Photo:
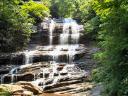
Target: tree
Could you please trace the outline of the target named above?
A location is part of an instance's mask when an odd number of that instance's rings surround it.
[[[31,1],[24,3],[21,7],[21,8],[25,13],[29,14],[29,17],[35,19],[33,20],[37,23],[40,22],[45,18],[43,17],[48,17],[50,12],[48,8],[48,7],[45,6],[43,2],[38,2]]]
[[[37,21],[37,18],[43,19],[46,15],[47,17],[48,8],[43,5],[32,1],[24,3],[22,0],[12,0],[14,1],[7,0],[4,0],[0,1],[0,33],[0,52],[11,52],[21,50],[26,46],[28,42],[32,31],[32,27],[33,23]],[[27,9],[24,9],[25,8]]]
[[[127,9],[128,7],[127,2],[128,4],[127,0],[99,0],[93,0],[93,7],[97,14],[100,18],[101,23],[100,27],[101,31],[99,33],[99,37],[100,41],[99,44],[101,48],[101,51],[95,55],[100,60],[100,64],[98,68],[94,71],[94,75],[95,79],[101,82],[103,82],[106,94],[108,95],[106,96],[127,96],[128,94],[128,69],[127,71],[128,65],[128,27],[127,29],[128,21],[128,13],[127,15],[128,10]]]
[[[75,10],[75,6],[73,0],[52,0],[51,2],[52,6],[51,4],[51,9],[53,12],[52,11],[53,14],[54,15],[59,15],[55,17],[72,17],[73,13]],[[56,12],[56,14],[53,13],[54,12]]]

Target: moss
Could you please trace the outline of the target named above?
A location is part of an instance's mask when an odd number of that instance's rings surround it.
[[[11,96],[11,95],[8,89],[6,89],[8,88],[4,86],[0,86],[0,96]]]

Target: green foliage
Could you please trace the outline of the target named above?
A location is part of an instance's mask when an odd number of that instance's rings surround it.
[[[99,30],[100,21],[98,16],[96,16],[92,18],[85,23],[84,22],[84,27],[86,34],[92,34],[91,37],[92,39],[96,39],[97,37],[97,33]]]
[[[51,5],[51,1],[53,0],[41,0],[41,1],[45,6],[49,8]]]
[[[89,36],[90,34],[90,38],[95,39],[96,39],[97,33],[99,29],[99,27],[100,21],[99,16],[97,16],[93,8],[92,7],[92,0],[82,0],[84,1],[80,1],[82,2],[78,4],[79,6],[79,11],[75,14],[77,14],[77,17],[79,17],[81,21],[82,24],[84,25],[85,33],[86,34]]]
[[[95,71],[94,72],[94,78],[98,78],[97,82],[98,81],[104,82],[103,83],[104,85],[106,90],[105,91],[108,96],[127,96],[128,94],[128,69],[127,71],[128,65],[128,28],[126,27],[128,24],[128,16],[127,11],[128,13],[127,6],[128,8],[127,1],[125,0],[104,0],[100,1],[98,0],[94,0],[93,3],[93,7],[97,14],[100,18],[101,23],[100,27],[101,31],[99,33],[99,37],[100,41],[99,44],[101,48],[101,51],[98,53],[96,55],[100,62],[99,68]]]
[[[5,0],[1,1],[0,2],[0,6],[1,4],[0,8],[1,10],[0,19],[0,26],[1,24],[0,29],[0,52],[8,52],[18,50],[23,48],[21,47],[25,45],[25,41],[27,41],[29,36],[31,32],[30,28],[31,26],[27,23],[31,23],[31,21],[28,17],[28,14],[26,13],[22,13],[24,12],[19,10],[21,10],[19,6],[17,5],[21,2],[18,0],[14,0],[14,2]]]
[[[29,1],[29,2],[24,3],[21,7],[22,10],[26,12],[24,13],[28,13],[32,19],[33,17],[34,19],[34,21],[39,22],[41,22],[44,18],[45,17],[49,16],[49,12],[50,13],[48,8],[43,4],[43,2],[38,3],[37,1],[37,3],[33,1]]]
[[[11,94],[7,88],[3,86],[0,86],[0,96],[11,96]]]
[[[59,17],[72,17],[72,15],[75,9],[75,6],[72,0],[55,0],[51,1],[52,6],[51,4],[51,10],[54,12],[56,11],[58,13],[56,13],[58,16]],[[55,15],[55,13],[53,13],[51,14]]]
[[[82,14],[85,13],[86,10],[85,7],[83,7],[85,4],[86,3],[90,0],[52,0],[51,3],[51,9],[52,15],[58,15],[58,17],[65,17],[63,18],[68,17],[77,18],[77,19],[82,17],[83,18],[85,17],[83,16],[87,16]],[[56,13],[53,13],[54,12]]]
[[[81,2],[77,5],[79,5],[79,9],[78,7],[79,12],[74,13],[78,15],[76,16],[80,18],[82,23],[85,23],[91,19],[96,16],[95,12],[92,8],[90,0],[81,0]]]
[[[48,15],[49,11],[47,7],[46,7],[42,4],[37,3],[32,1],[25,3],[21,0],[12,0],[14,1],[7,0],[4,0],[0,1],[0,34],[0,52],[11,52],[21,50],[26,46],[32,31],[32,27],[33,23],[34,23],[41,19],[41,20],[46,16]]]

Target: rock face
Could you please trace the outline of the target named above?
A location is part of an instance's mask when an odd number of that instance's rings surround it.
[[[9,64],[18,65],[16,64],[20,65],[24,63],[23,62],[24,55],[20,53],[0,53],[0,65],[11,65]]]
[[[50,38],[50,21],[51,23],[50,19],[48,20],[46,20],[40,24],[38,26],[37,31],[38,29],[37,33],[32,33],[30,41],[28,48],[28,50],[30,50],[34,49],[38,51],[37,54],[32,54],[34,55],[33,58],[33,62],[47,61],[53,60],[52,59],[52,57],[46,53],[46,49],[45,51],[43,50],[39,50],[34,47],[39,46],[48,46],[50,41],[49,36]],[[0,65],[8,65],[13,64],[18,65],[25,64],[25,59],[24,61],[25,56],[24,52],[19,52],[17,53],[0,53]],[[63,32],[63,28],[64,24],[63,20],[55,19],[54,20],[54,24],[55,22],[54,27],[55,27],[52,33],[53,33],[52,36],[52,45],[59,45],[60,43],[60,34],[64,33]],[[76,23],[78,25],[74,27],[78,27],[79,29],[80,34],[85,30],[83,30],[83,26]],[[66,58],[65,54],[62,54],[59,58],[62,58],[60,59],[62,62],[67,61]],[[81,56],[82,54],[83,53],[79,51],[76,55],[78,56],[75,56],[75,59],[79,59],[79,58],[78,54],[79,55]],[[73,37],[73,40],[69,40],[68,44],[73,44],[71,43],[76,44],[72,42],[75,40],[74,39]],[[67,27],[69,31],[71,31],[71,25],[68,27]],[[72,35],[70,34],[74,32],[70,32],[69,32],[69,35]],[[80,42],[77,43],[82,44],[81,40]],[[63,53],[65,53],[65,51],[68,51],[66,50],[68,49],[62,51],[64,51]],[[71,36],[69,36],[69,39],[71,39]],[[75,21],[71,20],[72,21],[74,22]],[[80,38],[81,38],[81,34],[80,36]],[[73,31],[75,31],[74,29]],[[65,59],[62,59],[63,58]]]
[[[30,55],[31,58],[31,55],[33,59],[33,63],[39,62],[44,61],[42,62],[47,61],[47,62],[49,61],[53,61],[53,54],[57,54],[52,51],[56,50],[59,46],[60,47],[59,45],[56,46],[51,46],[51,48],[47,48],[50,46],[35,46],[37,47],[33,50],[36,50],[32,52],[34,53]],[[4,67],[5,65],[7,66],[12,64],[15,65],[20,65],[25,64],[26,52],[21,52],[17,53],[13,53],[0,55],[0,66]],[[74,56],[74,60],[77,60],[84,56],[84,55],[86,51],[86,47],[85,49],[84,45],[80,44],[79,46],[80,47],[76,49],[76,52]],[[66,46],[62,46],[62,47],[62,48],[60,51],[62,53],[58,56],[59,62],[68,62],[68,57],[67,59],[68,52],[68,48],[71,47],[69,46],[70,47],[65,48],[64,49],[63,47],[66,47]],[[5,71],[5,74],[6,72],[8,70],[3,70],[3,72]],[[0,69],[0,74],[2,74],[1,71]],[[74,46],[72,45],[71,45],[72,48]]]

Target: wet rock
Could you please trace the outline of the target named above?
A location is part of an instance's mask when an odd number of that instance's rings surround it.
[[[69,77],[67,76],[66,76],[59,78],[59,80],[57,81],[61,82],[65,81],[69,81]]]
[[[3,69],[5,68],[1,69],[0,70],[0,75],[4,74],[8,74],[10,70],[11,69],[6,68],[8,69]]]
[[[65,72],[61,72],[60,75],[67,75],[69,73]]]
[[[44,85],[48,85],[53,83],[53,79],[49,79],[44,81]]]
[[[21,81],[30,81],[34,80],[34,74],[32,73],[25,73],[23,74],[15,74],[11,75],[13,74],[8,74],[3,77],[3,83],[11,83]]]
[[[26,73],[30,72],[33,73],[31,72],[36,73],[38,73],[39,72],[41,68],[45,68],[49,67],[48,63],[44,62],[37,62],[39,63],[34,63],[27,66],[23,66],[23,68],[21,67],[18,73],[22,73],[20,74],[24,73],[28,72]]]
[[[63,66],[58,66],[57,69],[57,71],[61,71],[63,68]]]
[[[25,63],[25,58],[24,60],[25,56],[24,52],[20,52],[18,53],[12,53],[4,54],[0,55],[0,65],[2,65],[15,64],[20,65]],[[34,63],[42,61],[49,61],[53,60],[53,59],[52,55],[49,55],[49,51],[51,51],[56,47],[54,46],[51,48],[47,50],[48,49],[43,48],[40,46],[39,48],[38,46],[34,53],[32,57],[33,59],[33,61]],[[60,62],[64,62],[68,61],[68,59],[67,55],[65,51],[68,51],[68,49],[64,48],[61,49],[62,53],[59,57],[58,56]],[[83,56],[84,55],[83,52],[84,46],[82,45],[80,45],[80,48],[76,49],[77,52],[75,56],[75,60],[77,60]]]
[[[45,73],[44,76],[44,78],[48,78],[49,77],[49,73]]]
[[[11,56],[11,54],[7,54],[1,53],[0,56],[0,65],[3,65],[10,64]]]
[[[34,74],[32,73],[28,73],[21,75],[17,75],[16,79],[17,77],[17,81],[30,81],[34,80]]]
[[[54,76],[59,76],[59,74],[58,73],[54,73]]]
[[[15,65],[19,65],[23,64],[23,61],[24,57],[22,53],[0,53],[0,65],[8,65],[12,64]]]
[[[2,79],[1,82],[6,84],[7,83],[11,83],[12,77],[12,76],[7,75],[3,75],[1,79]]]

